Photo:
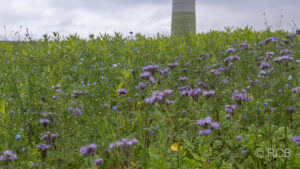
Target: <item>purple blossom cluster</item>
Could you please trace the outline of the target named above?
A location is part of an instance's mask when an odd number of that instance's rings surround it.
[[[210,97],[215,95],[215,91],[214,90],[211,90],[207,91],[203,91],[203,95],[206,99]]]
[[[133,146],[138,144],[138,140],[134,138],[133,139],[129,139],[125,138],[121,140],[119,140],[117,141],[109,144],[109,148],[111,152],[114,148],[115,147],[119,149],[123,149],[132,148]]]
[[[198,96],[201,92],[202,91],[201,88],[196,88],[198,89],[193,89],[185,90],[181,91],[181,96],[191,96],[194,100],[195,101],[197,102],[198,100]]]
[[[207,116],[209,117],[204,118],[206,119],[201,119],[197,121],[197,125],[201,126],[202,128],[202,129],[198,131],[199,135],[204,136],[202,135],[207,135],[211,134],[213,130],[215,130],[219,129],[219,123],[215,122],[213,122],[211,117]]]
[[[228,49],[226,50],[226,54],[236,52],[236,51],[232,46],[228,46]]]
[[[0,156],[0,161],[13,161],[17,159],[17,155],[13,154],[14,153],[10,150],[7,150],[2,153],[4,154]]]
[[[57,136],[58,138],[58,134],[56,133],[46,132],[48,133],[43,134],[41,138],[41,140],[43,140],[47,143],[45,144],[50,144],[48,145],[53,144],[54,146]]]
[[[77,97],[81,96],[83,93],[83,91],[79,90],[74,90],[71,96],[76,98]]]
[[[144,100],[146,104],[154,104],[155,102],[162,103],[169,103],[171,102],[167,100],[166,97],[166,96],[170,95],[173,91],[174,90],[166,89],[163,91],[154,91],[151,97],[144,98],[146,99]]]
[[[236,105],[225,105],[225,112],[230,113],[228,114],[233,114],[236,108]]]
[[[150,74],[153,75],[157,72],[159,67],[157,66],[159,65],[148,65],[143,67],[143,71],[148,72],[152,73]]]
[[[283,55],[285,56],[278,57],[277,56],[274,60],[275,63],[287,63],[291,61],[293,61],[293,57],[290,55]]]
[[[240,92],[237,90],[235,90],[232,95],[232,100],[237,102],[237,103],[241,105],[242,102],[249,101],[250,99],[247,95],[246,90],[242,90],[242,92]]]
[[[92,144],[90,145],[84,146],[80,148],[80,151],[82,155],[87,156],[94,156],[96,152],[96,148],[97,148],[96,144]]]
[[[241,58],[236,55],[231,55],[233,56],[229,56],[226,58],[224,60],[225,63],[229,63],[235,60],[239,61],[240,59]]]
[[[73,113],[74,116],[80,116],[82,113],[80,108],[72,108],[70,106],[68,110],[72,113]]]
[[[300,137],[298,136],[294,136],[293,135],[292,140],[297,146],[300,146]]]
[[[118,97],[119,96],[123,94],[127,94],[127,90],[125,89],[121,89],[123,88],[119,89],[117,92]]]

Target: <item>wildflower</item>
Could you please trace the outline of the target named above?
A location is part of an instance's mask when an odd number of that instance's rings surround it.
[[[289,75],[288,80],[288,81],[292,80],[292,75]]]
[[[212,128],[216,130],[217,129],[219,129],[219,124],[215,122],[216,123],[212,123],[211,126]]]
[[[10,161],[13,161],[17,159],[17,155],[13,154],[14,153],[10,150],[5,150],[7,151],[4,151],[3,155],[0,156],[0,161],[8,161],[6,162]]]
[[[260,70],[261,69],[269,68],[270,66],[270,64],[266,62],[262,62],[260,66]]]
[[[286,88],[289,88],[289,84],[286,84]]]
[[[204,82],[201,81],[197,82],[198,87],[199,86],[203,86],[202,87],[206,88],[207,86]]]
[[[251,99],[249,98],[248,98],[247,94],[244,92],[242,92],[242,93],[237,90],[235,90],[232,95],[232,100],[235,101],[240,104],[244,101],[247,101]]]
[[[44,144],[40,144],[35,147],[38,148],[41,153],[42,157],[43,162],[45,159],[46,159],[48,150],[50,147],[50,145]]]
[[[80,58],[80,61],[83,62],[85,60],[82,58]]]
[[[242,137],[240,136],[236,136],[236,141],[238,141],[242,140]]]
[[[245,43],[240,43],[239,46],[244,50],[248,49],[248,45],[247,42],[243,42]]]
[[[294,136],[293,135],[292,140],[297,146],[300,146],[300,137],[298,136]]]
[[[285,56],[278,57],[274,59],[275,64],[276,63],[281,63],[279,62],[286,63],[287,63],[293,60],[293,59],[294,58],[289,55],[283,55]]]
[[[210,72],[211,73],[215,75],[220,75],[221,73],[219,70],[215,69],[211,69]]]
[[[182,110],[183,115],[186,115],[187,114],[187,110]]]
[[[47,144],[55,144],[56,139],[58,136],[58,134],[56,133],[47,132],[47,133],[42,135],[41,140],[45,140]]]
[[[290,106],[286,109],[287,113],[292,113],[296,111],[296,108],[294,106]]]
[[[169,68],[170,67],[172,69],[177,66],[178,66],[178,63],[169,63],[167,64]]]
[[[226,80],[221,81],[225,84],[228,84],[228,81]]]
[[[295,93],[300,93],[300,86],[298,87],[296,87],[292,89],[292,92]]]
[[[279,88],[278,93],[282,93],[282,89],[280,89]]]
[[[113,111],[117,111],[117,106],[113,106],[112,109]]]
[[[227,119],[229,119],[231,117],[230,114],[228,114],[224,117]]]
[[[177,80],[181,81],[185,81],[189,78],[185,77],[181,77]]]
[[[154,73],[158,71],[158,66],[156,65],[146,65],[148,66],[144,66],[143,69],[145,72],[150,72],[153,76]]]
[[[15,137],[16,140],[19,140],[21,137],[18,133]]]
[[[167,71],[170,69],[167,68],[165,69],[160,69],[159,72],[161,75],[167,76],[169,72]]]
[[[225,112],[229,113],[233,113],[236,108],[236,105],[225,105]]]
[[[155,79],[151,76],[150,75],[149,80],[152,84],[155,84],[156,83]]]
[[[145,79],[147,79],[148,80],[151,75],[151,73],[149,72],[145,72],[141,74],[140,73],[140,78]]]
[[[141,81],[138,85],[138,88],[142,90],[143,89],[147,86],[142,82]]]
[[[210,90],[208,91],[203,91],[203,95],[205,98],[209,98],[211,96],[215,95],[215,91],[214,90]]]
[[[74,116],[80,116],[82,113],[80,108],[75,108],[71,109],[71,111],[72,112]]]
[[[233,47],[232,49],[232,46],[228,46],[228,49],[226,50],[226,54],[235,52],[236,51]]]
[[[48,119],[44,118],[42,118],[41,117],[40,122],[44,127],[44,128],[48,127],[46,126],[51,123]]]
[[[242,150],[241,153],[242,155],[246,154],[247,151],[246,150]]]
[[[235,60],[239,61],[240,59],[237,55],[233,55],[231,56],[230,56],[224,59],[224,62],[227,63]]]
[[[97,166],[101,166],[103,163],[103,159],[98,159],[94,160],[94,162],[96,165]]]
[[[127,90],[125,89],[119,89],[117,92],[118,97],[119,96],[123,94],[127,94]]]
[[[56,93],[58,94],[63,92],[62,91],[61,89],[56,89]]]
[[[94,144],[90,144],[92,145],[89,145],[81,147],[80,151],[82,155],[87,156],[94,156],[95,155],[97,146]]]

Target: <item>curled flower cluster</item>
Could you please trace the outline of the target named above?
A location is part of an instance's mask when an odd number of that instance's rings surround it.
[[[157,72],[159,67],[156,65],[146,65],[148,66],[144,66],[143,69],[145,72],[150,72],[151,74],[152,75],[153,75]]]
[[[230,113],[228,114],[233,114],[236,108],[236,105],[225,105],[225,112]]]
[[[80,151],[82,155],[87,156],[94,156],[95,155],[97,146],[94,144],[90,144],[92,145],[89,145],[81,147]]]
[[[133,146],[138,144],[138,140],[134,138],[135,139],[129,139],[125,138],[123,139],[119,141],[119,140],[115,142],[109,144],[109,149],[112,151],[114,147],[118,148],[119,149],[125,148],[125,149],[133,147]]]
[[[231,62],[235,60],[239,61],[240,59],[237,55],[234,55],[230,56],[224,59],[224,62],[227,63]]]
[[[245,101],[249,101],[250,99],[247,95],[245,90],[242,90],[242,92],[240,92],[237,90],[235,90],[232,95],[232,100],[238,102],[236,103],[240,104]]]
[[[297,146],[300,146],[300,137],[298,136],[294,136],[293,135],[292,140]]]
[[[80,116],[82,113],[80,108],[73,108],[69,107],[69,111],[72,113],[73,113],[74,116]]]
[[[41,140],[45,140],[47,144],[55,144],[56,139],[58,136],[58,134],[56,133],[47,132],[47,133],[42,135]]]
[[[233,47],[232,49],[232,46],[228,46],[228,49],[226,50],[226,54],[235,52],[236,51]]]
[[[205,117],[207,118],[198,120],[197,125],[201,126],[202,128],[203,126],[203,129],[198,131],[199,135],[203,136],[204,135],[208,135],[212,133],[212,130],[216,130],[219,129],[219,123],[215,122],[212,122],[212,118],[210,117]]]
[[[127,90],[125,89],[119,89],[117,92],[118,97],[119,96],[123,94],[127,94]]]
[[[298,87],[296,87],[292,89],[292,92],[295,93],[300,93],[300,86]]]
[[[77,97],[78,97],[83,94],[83,91],[79,90],[74,90],[71,96],[76,98]]]
[[[45,160],[47,156],[48,150],[50,147],[50,145],[46,144],[40,144],[35,147],[38,148],[41,153],[43,161],[44,160]]]
[[[281,63],[279,62],[283,63],[287,63],[291,61],[293,61],[293,57],[290,55],[283,55],[285,56],[278,57],[274,59],[275,64],[276,63]]]
[[[14,153],[10,150],[7,150],[2,153],[4,154],[0,156],[0,160],[3,161],[13,161],[17,159],[17,155],[13,154]]]
[[[190,96],[196,101],[198,101],[198,96],[201,92],[202,91],[201,88],[199,88],[195,89],[184,90],[181,92],[181,96]]]
[[[154,91],[151,97],[145,98],[145,103],[150,104],[154,104],[156,102],[161,103],[165,103],[169,100],[164,99],[166,98],[166,96],[170,95],[173,91],[169,89],[165,89],[164,91]]]
[[[214,95],[215,95],[215,91],[214,90],[211,90],[207,91],[203,91],[203,95],[206,99]]]

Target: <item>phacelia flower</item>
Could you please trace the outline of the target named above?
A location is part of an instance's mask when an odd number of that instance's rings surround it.
[[[224,59],[225,64],[226,63],[231,62],[235,60],[239,61],[240,59],[237,55],[234,55],[230,56]]]
[[[225,112],[229,113],[233,113],[236,108],[236,105],[225,105]]]
[[[228,46],[228,49],[226,50],[226,54],[235,52],[236,51],[233,47],[232,49],[232,46]]]
[[[294,136],[293,135],[292,140],[297,146],[300,146],[300,137],[298,136]]]
[[[89,145],[81,147],[80,151],[82,155],[87,156],[94,156],[95,155],[97,146],[94,144],[90,144],[92,145]]]
[[[13,154],[14,153],[10,150],[5,150],[7,151],[4,151],[3,155],[0,156],[0,161],[13,161],[17,159],[17,155]]]
[[[215,95],[215,91],[214,90],[210,90],[208,91],[203,91],[203,96],[206,98],[208,98],[214,95]]]
[[[244,92],[240,92],[237,90],[235,90],[232,95],[232,100],[235,101],[240,104],[245,101],[249,101],[251,99],[249,98],[248,98],[247,94]]]
[[[238,141],[242,140],[242,137],[240,136],[236,136],[236,141]]]
[[[101,166],[103,163],[103,159],[98,159],[94,160],[94,162],[96,165],[97,166]]]
[[[119,89],[117,92],[118,97],[119,96],[123,94],[127,94],[127,90],[125,89]]]

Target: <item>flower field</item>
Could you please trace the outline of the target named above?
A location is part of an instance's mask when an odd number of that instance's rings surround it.
[[[247,28],[241,29],[209,32],[181,37],[165,36],[148,37],[138,34],[129,37],[125,37],[117,33],[113,36],[105,34],[97,37],[91,35],[89,40],[83,40],[74,35],[62,40],[56,32],[51,37],[47,34],[40,41],[0,42],[0,168],[24,169],[33,168],[60,168],[65,169],[106,168],[110,169],[119,168],[189,169],[193,168],[210,169],[220,168],[267,169],[300,168],[300,30],[293,32],[278,31],[274,32],[268,30],[260,32]]]

